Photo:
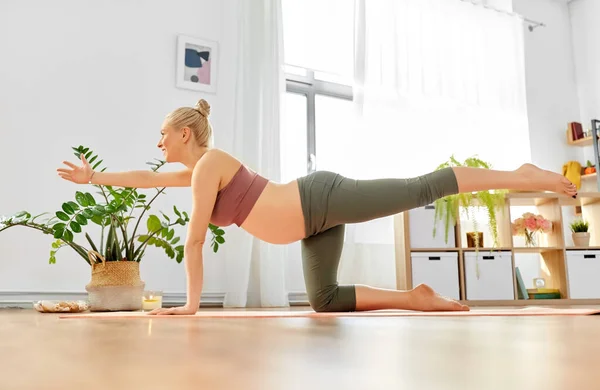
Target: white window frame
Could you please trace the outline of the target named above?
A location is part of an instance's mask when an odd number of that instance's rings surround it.
[[[307,173],[311,173],[317,170],[316,122],[315,111],[315,99],[316,95],[323,95],[353,101],[353,91],[351,86],[328,81],[319,80],[314,77],[315,72],[311,69],[299,68],[305,70],[306,76],[289,73],[285,73],[286,81],[286,92],[301,94],[306,96],[307,104],[307,155],[306,159],[307,167]]]

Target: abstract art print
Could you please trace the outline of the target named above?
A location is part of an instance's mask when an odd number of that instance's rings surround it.
[[[218,46],[216,42],[206,40],[183,35],[179,35],[177,45],[177,78],[176,83],[177,87],[182,88],[213,93],[216,92],[216,80],[218,61]]]

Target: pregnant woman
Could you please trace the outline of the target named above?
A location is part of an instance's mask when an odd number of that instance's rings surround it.
[[[273,244],[287,244],[300,240],[304,275],[309,302],[314,310],[320,312],[361,311],[381,309],[402,309],[424,311],[445,311],[470,310],[467,306],[438,294],[425,284],[406,291],[390,290],[355,284],[340,285],[336,278],[343,244],[345,224],[363,222],[395,214],[429,204],[439,198],[453,194],[495,189],[538,190],[555,192],[576,197],[576,187],[562,175],[526,163],[514,171],[503,171],[464,167],[451,167],[410,178],[389,178],[362,180],[348,178],[334,172],[318,171],[286,183],[273,182],[255,172],[233,156],[212,146],[213,130],[209,121],[210,105],[201,98],[194,107],[181,107],[168,114],[163,122],[158,145],[168,163],[182,163],[185,167],[182,171],[161,173],[149,171],[94,172],[82,153],[80,166],[67,161],[57,171],[62,178],[80,184],[95,184],[139,188],[191,186],[192,206],[184,255],[187,278],[187,303],[180,307],[156,309],[148,314],[194,314],[199,307],[203,281],[203,265],[202,252],[209,222],[221,227],[234,224],[260,239]]]

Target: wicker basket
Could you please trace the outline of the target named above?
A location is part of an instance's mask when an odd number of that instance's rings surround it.
[[[142,300],[145,283],[141,281],[139,269],[139,263],[134,261],[112,261],[106,262],[103,256],[95,251],[88,251],[88,257],[92,265],[91,280],[86,286],[91,311],[121,311],[140,310],[142,307]],[[101,262],[97,261],[99,258]]]

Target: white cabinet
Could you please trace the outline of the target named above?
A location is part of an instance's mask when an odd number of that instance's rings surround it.
[[[510,251],[479,251],[478,253],[472,252],[464,252],[464,259],[466,300],[514,300],[512,256]]]
[[[408,213],[410,237],[410,248],[456,248],[456,243],[454,225],[450,224],[448,234],[448,241],[446,244],[445,235],[445,225],[444,221],[437,220],[435,224],[436,228],[436,234],[433,238],[433,232],[435,216],[435,209],[433,205],[411,209]]]
[[[567,274],[569,289],[569,297],[572,299],[591,299],[600,298],[600,251],[596,250],[575,250],[566,252],[566,258]]]
[[[415,287],[420,284],[426,284],[442,295],[454,299],[460,299],[459,271],[458,264],[458,252],[413,252],[411,255],[412,281],[412,286]]]

